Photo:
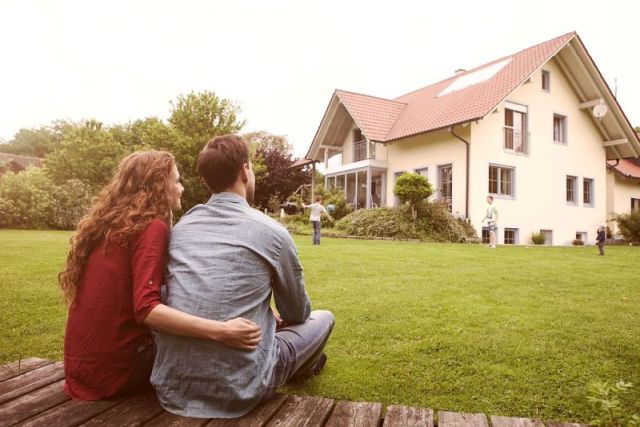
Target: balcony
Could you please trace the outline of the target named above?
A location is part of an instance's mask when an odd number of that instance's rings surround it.
[[[530,132],[526,132],[520,129],[505,126],[503,129],[504,135],[504,148],[506,151],[513,152],[517,154],[528,155],[530,154]]]

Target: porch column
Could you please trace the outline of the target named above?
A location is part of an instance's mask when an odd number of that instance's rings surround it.
[[[367,167],[367,176],[366,181],[367,179],[366,188],[367,193],[366,198],[366,205],[367,209],[372,207],[371,188],[371,167]]]
[[[347,192],[347,174],[344,174],[343,177],[343,190],[345,201],[346,199],[348,203],[347,197],[348,193]]]
[[[381,206],[379,207],[386,207],[386,203],[387,179],[387,174],[386,172],[382,172],[381,181]]]
[[[312,168],[311,187],[311,199],[310,203],[313,203],[315,199],[314,193],[316,169],[315,166],[315,162],[316,161],[312,162]]]
[[[358,205],[358,171],[354,172],[355,178],[355,189],[354,200],[354,204],[357,211]]]

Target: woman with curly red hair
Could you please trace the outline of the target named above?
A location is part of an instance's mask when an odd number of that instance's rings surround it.
[[[183,190],[174,158],[170,153],[161,151],[134,152],[122,160],[114,177],[102,190],[88,214],[80,221],[72,238],[66,267],[58,278],[70,308],[65,337],[65,390],[71,397],[86,400],[96,400],[133,392],[148,384],[155,353],[150,327],[167,333],[205,339],[217,340],[231,347],[253,351],[260,339],[260,329],[254,322],[241,318],[220,322],[194,316],[169,308],[161,303],[161,285],[164,281],[165,259],[172,209],[180,208],[180,197]]]

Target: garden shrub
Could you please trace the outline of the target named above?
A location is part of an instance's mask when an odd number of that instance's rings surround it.
[[[575,239],[572,241],[572,245],[577,246],[581,246],[585,244],[583,240],[581,239]]]
[[[618,224],[620,232],[627,241],[637,244],[640,243],[640,210],[636,210],[628,214],[622,214],[616,215],[615,220]]]
[[[532,243],[536,245],[543,245],[545,242],[545,237],[543,233],[539,232],[535,233],[532,233],[531,238]]]
[[[475,231],[471,225],[465,221],[454,218],[448,211],[443,203],[431,203],[421,202],[416,209],[419,218],[413,222],[410,214],[411,206],[405,205],[395,208],[379,208],[358,210],[337,222],[336,227],[349,235],[371,237],[384,237],[402,239],[417,239],[429,241],[448,242],[460,242],[470,237],[476,237]]]
[[[394,194],[397,196],[401,203],[408,203],[411,208],[411,214],[413,219],[416,220],[417,216],[417,210],[419,204],[434,193],[431,185],[425,177],[416,173],[405,172],[405,173],[398,177],[394,189]]]
[[[46,175],[44,170],[37,168],[30,168],[18,174],[8,173],[0,177],[0,227],[7,228],[36,229],[73,229],[78,221],[86,211],[91,201],[92,194],[89,186],[76,179],[72,179],[60,184],[56,184]]]

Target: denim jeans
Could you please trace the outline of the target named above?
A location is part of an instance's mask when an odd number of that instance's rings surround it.
[[[311,221],[313,226],[313,244],[315,245],[319,245],[320,243],[320,238],[321,232],[320,234],[321,226],[321,222],[319,221]]]
[[[274,369],[269,387],[271,393],[279,386],[284,385],[295,376],[304,377],[308,375],[322,355],[324,347],[330,335],[336,319],[330,311],[322,310],[314,310],[307,321],[301,324],[284,327],[276,332],[276,341],[279,347],[279,358]]]

